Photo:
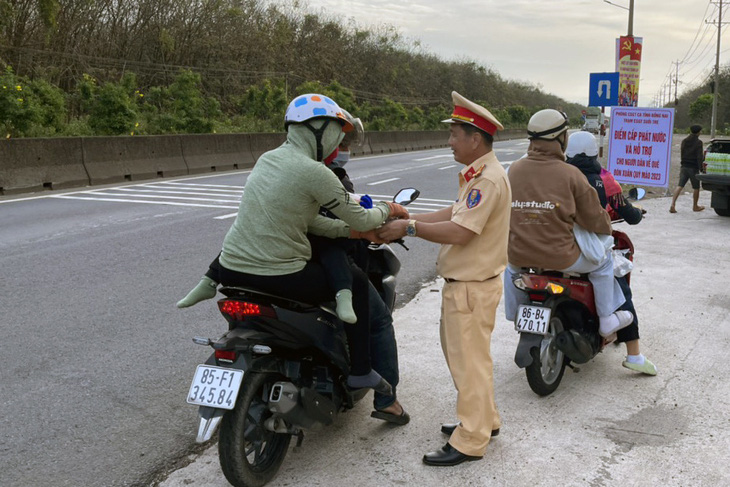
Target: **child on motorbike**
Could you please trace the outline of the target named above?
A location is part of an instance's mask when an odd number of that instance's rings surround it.
[[[609,172],[602,168],[597,159],[598,151],[595,137],[588,132],[582,131],[571,134],[569,138],[566,153],[568,163],[580,169],[597,192],[601,203],[611,216],[612,220],[622,219],[631,225],[638,224],[642,218],[642,210],[632,205],[628,200],[623,197],[620,186]],[[639,342],[638,319],[632,300],[632,294],[625,276],[616,278],[626,298],[626,302],[619,309],[630,311],[634,317],[633,323],[617,332],[617,343],[626,342],[627,354],[626,359],[622,365],[629,369],[649,375],[657,375],[657,367],[640,352]]]

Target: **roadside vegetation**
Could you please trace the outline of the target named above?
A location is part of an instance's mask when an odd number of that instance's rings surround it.
[[[712,111],[714,84],[714,74],[710,74],[706,80],[699,84],[686,90],[675,100],[664,106],[668,108],[675,108],[675,129],[685,133],[692,124],[701,124],[705,128],[704,133],[709,134]],[[720,68],[719,77],[718,102],[716,124],[716,130],[719,135],[730,135],[730,66],[725,66]]]
[[[531,114],[544,107],[563,109],[579,127],[582,107],[546,93],[531,83],[503,79],[496,71],[470,60],[444,60],[424,50],[417,41],[405,39],[392,26],[360,27],[354,21],[311,10],[303,1],[269,3],[261,0],[0,0],[0,136],[10,137],[251,132],[283,131],[281,118],[289,99],[298,94],[318,91],[333,97],[344,108],[363,119],[367,130],[428,130],[441,128],[439,121],[450,115],[450,94],[453,89],[490,108],[506,127],[524,127]]]

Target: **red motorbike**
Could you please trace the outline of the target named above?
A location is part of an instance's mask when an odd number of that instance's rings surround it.
[[[529,295],[530,304],[520,305],[515,322],[515,329],[521,334],[515,357],[516,364],[525,370],[530,388],[538,395],[545,396],[555,391],[562,380],[566,366],[586,363],[594,357],[608,344],[616,340],[616,334],[604,338],[599,335],[599,322],[594,301],[593,287],[586,274],[574,274],[531,268],[523,268],[514,282],[515,286]],[[625,233],[613,230],[615,249],[621,250],[629,261],[633,260],[634,245]],[[630,279],[630,273],[624,276],[628,283]]]

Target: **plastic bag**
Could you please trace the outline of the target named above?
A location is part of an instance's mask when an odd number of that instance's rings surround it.
[[[624,256],[630,250],[626,249],[613,249],[612,252],[613,256],[614,268],[614,277],[622,277],[632,271],[633,267],[633,262]]]

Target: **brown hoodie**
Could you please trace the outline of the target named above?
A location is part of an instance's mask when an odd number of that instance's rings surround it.
[[[557,141],[534,140],[530,144],[527,157],[514,162],[509,169],[508,175],[512,191],[512,204],[508,252],[509,262],[517,267],[539,267],[549,269],[564,269],[577,262],[580,252],[573,235],[573,224],[577,223],[593,233],[611,235],[611,224],[609,215],[601,205],[597,194],[580,170],[565,162],[563,153]]]

